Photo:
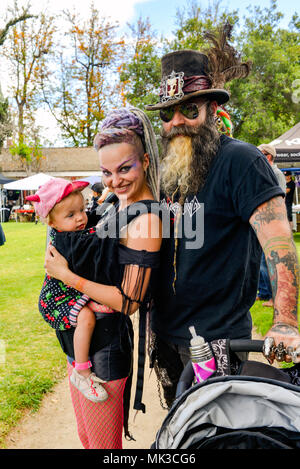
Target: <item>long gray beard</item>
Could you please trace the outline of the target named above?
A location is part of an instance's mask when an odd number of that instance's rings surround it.
[[[204,123],[197,127],[185,126],[174,127],[168,134],[163,128],[161,132],[162,150],[162,189],[167,197],[171,197],[179,188],[180,196],[179,202],[182,204],[188,195],[193,195],[202,189],[206,181],[212,162],[216,155],[220,144],[220,134],[216,128],[213,114],[208,108],[206,119]],[[175,176],[171,166],[175,163],[175,158],[181,157],[177,155],[172,156],[170,153],[170,143],[175,135],[183,135],[191,137],[192,148],[192,152],[189,164],[189,168],[184,168],[184,174],[178,172]]]

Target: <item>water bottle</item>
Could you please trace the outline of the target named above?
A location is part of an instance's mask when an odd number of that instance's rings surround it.
[[[189,329],[191,333],[192,337],[189,348],[191,360],[197,382],[200,383],[206,380],[216,372],[216,363],[211,349],[208,343],[204,339],[203,337],[197,335],[194,326],[190,326]]]

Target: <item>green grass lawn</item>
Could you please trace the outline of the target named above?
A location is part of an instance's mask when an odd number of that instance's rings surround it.
[[[55,383],[62,379],[66,371],[66,361],[65,356],[61,350],[53,330],[44,322],[38,310],[37,303],[44,276],[44,271],[43,267],[46,242],[46,226],[41,224],[8,222],[2,225],[6,238],[6,242],[0,249],[0,336],[2,355],[0,359],[0,447],[3,447],[5,436],[27,409],[37,410],[44,394],[52,388]],[[3,360],[3,347],[6,355]]]
[[[66,375],[66,361],[65,356],[61,350],[54,331],[43,321],[37,308],[38,299],[44,276],[43,266],[46,240],[46,226],[41,224],[9,222],[2,224],[7,240],[4,246],[0,246],[0,447],[5,448],[5,436],[24,414],[26,410],[37,410],[45,393],[51,390],[55,383],[61,380]],[[260,334],[264,335],[271,326],[273,312],[271,308],[262,308],[262,302],[256,302],[251,311],[254,324]],[[295,234],[295,240],[298,251],[300,255],[300,234]],[[5,360],[3,360],[3,349],[3,345],[5,350]]]

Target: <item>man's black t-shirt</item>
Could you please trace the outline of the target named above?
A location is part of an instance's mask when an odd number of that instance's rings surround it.
[[[273,197],[284,195],[268,162],[254,146],[222,135],[220,148],[212,164],[204,188],[194,196],[189,198],[182,215],[182,237],[178,239],[178,245],[176,257],[176,271],[175,294],[173,287],[175,271],[173,264],[174,260],[174,225],[171,231],[171,237],[163,239],[159,274],[155,276],[155,282],[153,286],[154,302],[151,323],[153,331],[165,341],[188,346],[191,337],[188,326],[194,325],[197,332],[209,341],[220,338],[245,338],[251,336],[251,317],[249,311],[255,300],[257,289],[261,251],[257,238],[249,222],[252,213],[259,205]],[[203,247],[197,247],[197,243],[188,245],[191,227],[196,231],[199,245],[203,231]],[[164,206],[172,213],[176,214],[177,204],[163,199]]]

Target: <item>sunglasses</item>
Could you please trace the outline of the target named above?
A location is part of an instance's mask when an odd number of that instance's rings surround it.
[[[207,102],[206,102],[199,106],[195,103],[183,103],[179,105],[173,106],[163,109],[160,110],[160,117],[163,122],[170,122],[173,118],[177,109],[183,116],[190,120],[195,119],[199,116],[200,110],[201,110],[203,106],[207,104]]]

